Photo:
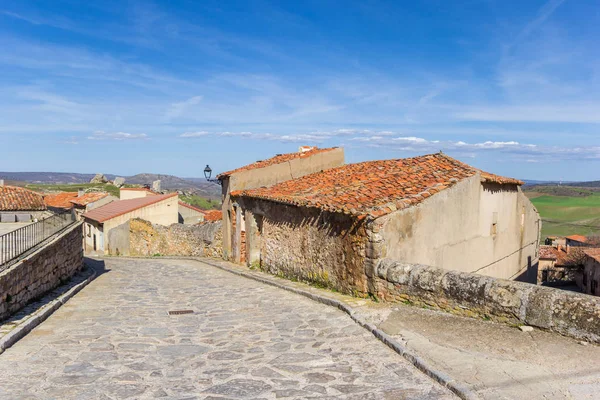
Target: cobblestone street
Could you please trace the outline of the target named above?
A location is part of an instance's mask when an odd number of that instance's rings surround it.
[[[9,399],[269,399],[282,398],[399,399],[450,399],[455,397],[357,325],[344,313],[292,293],[237,276],[196,261],[108,259],[102,274],[32,332],[0,356],[0,399]],[[168,310],[193,310],[194,314],[168,316]]]

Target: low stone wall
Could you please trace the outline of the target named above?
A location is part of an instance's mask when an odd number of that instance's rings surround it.
[[[57,237],[30,255],[25,259],[13,265],[6,270],[0,273],[0,320],[5,319],[18,310],[66,281],[76,272],[83,267],[82,223],[77,223],[62,233]]]
[[[427,266],[402,263],[383,258],[378,264],[371,279],[376,289],[376,295],[385,300],[407,302],[440,309],[461,315],[489,318],[497,321],[528,325],[557,332],[561,334],[593,342],[600,343],[600,298],[592,296],[524,283],[494,278],[475,274],[446,270]]]
[[[222,222],[209,222],[198,225],[189,225],[175,224],[168,226],[157,225],[140,219],[132,219],[129,224],[129,255],[134,256],[193,256],[222,257],[222,239],[221,230]],[[128,255],[122,253],[119,255]]]

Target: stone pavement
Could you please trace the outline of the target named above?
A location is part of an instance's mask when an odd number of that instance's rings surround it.
[[[298,290],[340,302],[352,308],[354,317],[374,325],[393,338],[407,351],[420,358],[430,369],[446,376],[461,387],[463,394],[488,400],[507,399],[560,399],[591,400],[600,398],[600,347],[556,334],[536,329],[530,332],[522,332],[518,327],[494,322],[457,316],[447,313],[399,303],[378,303],[365,299],[354,298],[283,279],[222,261],[212,261],[207,262],[293,290]]]
[[[0,356],[0,399],[145,399],[154,398],[177,399],[270,399],[280,398],[401,399],[452,399],[453,395],[419,371],[356,324],[345,313],[294,294],[222,271],[197,261],[107,259],[104,272],[42,324]],[[192,309],[194,314],[169,316],[166,311]],[[95,263],[100,270],[105,261]]]

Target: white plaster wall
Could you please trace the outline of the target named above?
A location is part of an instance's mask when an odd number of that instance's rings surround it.
[[[119,195],[120,199],[123,200],[146,197],[154,194],[152,194],[146,190],[120,190]]]
[[[113,218],[104,222],[104,232],[107,232],[114,227],[118,226],[133,218],[140,218],[155,224],[163,225],[167,226],[178,222],[178,196],[174,196],[161,201]]]
[[[478,174],[427,199],[418,205],[383,217],[378,220],[383,226],[382,233],[385,244],[385,257],[411,263],[418,263],[448,269],[482,274],[507,279],[513,278],[528,267],[528,256],[534,266],[537,261],[539,241],[540,219],[534,207],[517,186],[482,184]],[[492,230],[493,222],[497,221],[495,236]]]

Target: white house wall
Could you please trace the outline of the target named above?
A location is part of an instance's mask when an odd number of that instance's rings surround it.
[[[427,199],[418,205],[389,215],[381,219],[383,223],[382,236],[385,242],[385,257],[411,263],[418,263],[442,268],[467,272],[474,272],[495,277],[508,279],[516,277],[530,266],[535,266],[538,256],[540,221],[539,215],[531,203],[516,185],[482,184],[478,174]]]

